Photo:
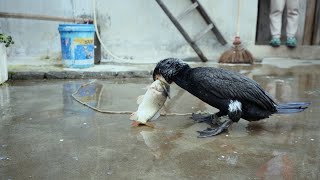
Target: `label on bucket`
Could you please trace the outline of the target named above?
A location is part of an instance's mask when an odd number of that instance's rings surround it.
[[[90,38],[75,38],[74,41],[74,43],[81,44],[94,44],[94,39]]]
[[[86,45],[77,45],[75,48],[75,60],[76,60],[93,59],[94,55],[94,46],[93,44],[90,44]]]
[[[74,38],[73,41],[75,46],[74,53],[74,59],[77,60],[93,59],[94,57],[94,39],[92,38]]]

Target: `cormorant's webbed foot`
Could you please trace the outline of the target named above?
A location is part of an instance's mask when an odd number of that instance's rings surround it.
[[[201,138],[209,137],[218,135],[219,134],[228,129],[228,128],[233,122],[229,119],[227,120],[217,127],[215,128],[208,128],[202,131],[198,131],[199,135],[198,137]]]
[[[200,123],[205,122],[210,125],[214,125],[216,124],[220,125],[219,118],[216,114],[198,114],[192,113],[192,118],[195,122]]]

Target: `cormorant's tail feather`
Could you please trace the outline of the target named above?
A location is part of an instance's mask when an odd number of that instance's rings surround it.
[[[291,102],[284,104],[280,104],[276,106],[277,112],[276,114],[288,114],[301,112],[305,110],[307,108],[308,108],[311,103],[309,102]]]
[[[285,114],[298,113],[304,111],[304,109],[277,109],[276,115],[277,114]]]

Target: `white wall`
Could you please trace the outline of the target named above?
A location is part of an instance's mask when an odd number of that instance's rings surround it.
[[[113,53],[123,58],[127,58],[133,62],[155,62],[163,58],[171,56],[180,57],[197,57],[194,52],[177,30],[159,6],[155,0],[96,0],[96,12],[98,16],[98,24],[100,24],[102,40]],[[8,49],[10,58],[23,57],[30,57],[43,58],[47,56],[54,58],[60,55],[60,43],[59,34],[57,30],[59,22],[21,19],[8,19],[0,18],[0,31],[12,35],[15,41],[15,45]],[[204,52],[210,58],[218,57],[222,52],[230,47],[234,35],[236,31],[237,0],[230,0],[226,1],[216,0],[200,0],[200,1],[225,37],[229,44],[224,47],[220,45],[213,34],[210,31],[198,44]],[[0,12],[7,12],[38,14],[69,17],[77,17],[83,15],[87,15],[92,16],[93,12],[92,4],[92,0],[57,0],[53,1],[33,0],[24,1],[18,0],[0,0]],[[240,21],[240,35],[245,46],[254,44],[256,27],[257,9],[257,0],[241,0]],[[205,24],[197,12],[195,11],[181,21],[187,32],[193,35],[205,28]],[[188,0],[164,0],[164,2],[172,12],[177,15],[192,3]],[[109,56],[103,50],[103,58],[108,60]]]

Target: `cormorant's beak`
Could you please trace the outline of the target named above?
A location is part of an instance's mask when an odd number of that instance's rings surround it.
[[[153,79],[154,81],[157,80],[160,73],[159,74],[159,69],[155,68],[153,72]]]
[[[169,99],[171,99],[169,90],[166,88],[166,85],[164,85],[163,88],[167,95]]]
[[[159,66],[158,68],[158,64],[154,69],[153,74],[153,79],[154,81],[160,79],[161,80],[162,79],[162,75]]]
[[[168,84],[162,80],[160,79],[159,79],[161,83],[161,85],[167,95],[168,98],[171,99],[170,94],[170,90],[167,88],[170,88],[169,84]],[[160,76],[162,75],[157,75]]]

